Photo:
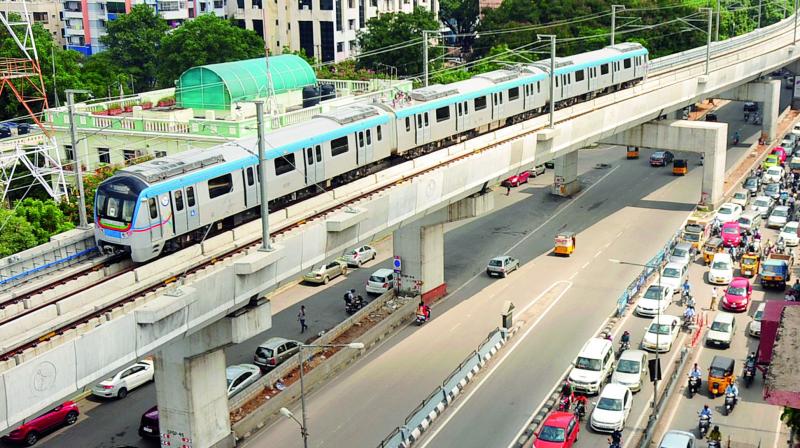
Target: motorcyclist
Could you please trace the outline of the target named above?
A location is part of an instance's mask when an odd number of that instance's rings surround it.
[[[625,330],[622,335],[621,338],[621,343],[624,345],[629,345],[630,341],[630,335],[629,331]]]
[[[429,320],[430,316],[430,307],[426,304],[425,304],[423,300],[420,300],[418,307],[418,311],[417,313],[425,316],[425,321]]]
[[[685,321],[692,323],[693,323],[695,314],[694,308],[691,306],[687,306],[686,310],[684,312],[683,316]]]
[[[682,286],[682,294],[684,298],[690,296],[691,292],[691,286],[688,279],[686,279]]]
[[[712,416],[712,412],[708,405],[706,404],[700,412],[699,415],[701,418],[705,416],[707,416],[710,423]]]
[[[615,429],[612,433],[610,438],[609,440],[610,446],[615,447],[621,447],[622,441],[622,434],[621,430],[617,429]]]
[[[735,131],[734,136],[734,143],[737,144],[740,142],[740,135],[739,131]]]
[[[737,404],[738,400],[738,396],[739,392],[737,387],[734,382],[732,382],[727,385],[725,392],[726,395],[731,394],[732,394],[734,398],[734,405]]]
[[[695,363],[692,369],[689,374],[691,378],[695,378],[700,379],[702,378],[702,373],[699,368],[697,363]]]
[[[346,292],[344,296],[344,300],[346,304],[346,306],[352,306],[355,297],[354,293],[355,291],[356,290],[352,289]]]
[[[722,438],[720,430],[718,425],[715,425],[714,427],[708,435],[707,438],[710,441],[718,442],[721,443]]]
[[[561,391],[561,397],[564,398],[568,397],[568,398],[572,399],[572,398],[574,391],[573,387],[570,381],[568,379],[563,383]]]

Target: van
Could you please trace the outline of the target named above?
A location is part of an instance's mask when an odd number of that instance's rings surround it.
[[[726,312],[719,312],[712,322],[706,335],[706,345],[728,348],[731,344],[736,325],[736,321],[734,315]]]
[[[754,230],[760,228],[762,220],[761,214],[755,211],[748,211],[741,215],[737,222],[738,222],[740,227],[745,230]]]
[[[593,338],[585,343],[574,362],[568,377],[573,386],[574,390],[588,394],[597,394],[605,380],[613,373],[615,357],[613,351],[613,345],[611,341],[600,338]]]

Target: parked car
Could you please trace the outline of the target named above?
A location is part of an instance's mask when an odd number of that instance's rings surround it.
[[[612,432],[615,430],[622,430],[632,407],[632,393],[628,387],[623,385],[611,383],[605,386],[599,396],[590,418],[590,424],[593,429],[604,432]]]
[[[751,336],[759,338],[761,333],[761,323],[765,310],[766,302],[761,302],[758,307],[754,315],[752,320],[749,325],[748,332]]]
[[[648,288],[638,301],[635,310],[636,314],[643,316],[654,316],[664,312],[671,302],[672,294],[672,290],[664,286],[651,285]]]
[[[750,197],[750,193],[745,190],[741,190],[734,193],[731,199],[731,203],[735,204],[740,205],[743,209],[747,207]]]
[[[303,276],[303,280],[308,283],[321,284],[328,284],[331,279],[347,273],[347,262],[342,260],[333,260],[333,261],[312,266],[312,268]]]
[[[781,228],[786,225],[789,219],[789,210],[788,206],[776,206],[772,211],[769,216],[767,220],[767,227],[772,228]]]
[[[617,361],[616,367],[610,382],[623,385],[629,388],[632,392],[636,392],[640,390],[643,383],[648,381],[648,364],[646,351],[638,350],[629,350],[622,351],[622,353]]]
[[[780,182],[784,174],[783,168],[779,166],[772,166],[767,168],[762,176],[765,183],[775,183]]]
[[[751,197],[757,195],[760,187],[760,181],[758,177],[752,176],[746,179],[743,184],[743,188],[748,191]]]
[[[730,347],[735,329],[735,318],[733,314],[723,312],[719,312],[714,319],[706,335],[706,345],[712,346]]]
[[[501,184],[504,187],[516,187],[522,184],[527,183],[532,174],[530,170],[524,170],[516,174],[511,176],[504,180]]]
[[[256,381],[261,375],[261,369],[257,366],[253,364],[239,364],[237,365],[233,365],[226,368],[227,392],[228,398],[232,397],[243,390],[248,386]]]
[[[533,448],[572,448],[577,441],[580,431],[580,423],[574,414],[569,412],[553,412],[546,417],[540,428],[534,435]]]
[[[798,227],[799,223],[796,221],[790,221],[784,225],[779,234],[779,239],[783,239],[786,245],[793,247],[797,246],[800,242],[800,237],[798,237]]]
[[[716,122],[718,121],[718,117],[716,113],[712,112],[708,112],[705,116],[705,121],[712,122]]]
[[[152,360],[147,359],[139,362],[119,372],[112,377],[104,380],[92,387],[92,394],[96,396],[107,398],[116,397],[121,399],[126,397],[130,391],[154,379],[154,366]]]
[[[692,260],[692,244],[687,242],[681,242],[676,245],[672,250],[670,254],[669,262],[674,262],[686,265],[688,266]]]
[[[506,277],[511,272],[519,268],[519,261],[513,257],[507,256],[501,256],[490,259],[485,272],[491,277],[497,275],[501,277]]]
[[[675,316],[662,314],[662,315],[654,317],[650,324],[647,328],[642,341],[642,348],[649,351],[658,352],[668,352],[671,348],[677,336],[680,329],[680,319]]]
[[[347,252],[341,259],[351,266],[361,267],[364,263],[375,259],[377,255],[377,251],[372,247],[368,245],[364,245]]]
[[[675,262],[671,262],[666,264],[661,273],[661,285],[670,289],[673,294],[679,291],[686,278],[688,270],[688,265],[686,264]]]
[[[255,351],[253,363],[258,366],[264,371],[271,370],[296,354],[299,350],[300,342],[279,337],[273,337],[260,344]]]
[[[690,432],[678,430],[669,430],[662,438],[657,448],[699,448],[695,436]]]
[[[727,285],[733,280],[733,262],[729,253],[715,253],[708,273],[708,282],[713,284],[722,285]]]
[[[41,437],[61,427],[74,424],[77,420],[80,412],[76,403],[72,401],[66,401],[41,415],[25,422],[1,439],[5,442],[23,443],[29,446],[33,445],[38,442]]]
[[[743,211],[741,206],[736,204],[730,203],[725,203],[721,205],[716,214],[716,218],[722,223],[731,222],[737,221]]]
[[[366,292],[370,294],[375,294],[379,295],[385,293],[394,288],[395,285],[396,275],[391,269],[382,268],[375,271],[368,279],[366,283]]]
[[[752,286],[747,278],[741,277],[736,277],[731,282],[726,290],[723,298],[721,304],[723,308],[729,311],[746,311],[751,300],[752,294]]]
[[[650,165],[654,167],[659,166],[665,166],[672,163],[674,156],[673,152],[667,151],[655,151],[650,157],[649,161]]]
[[[142,414],[138,431],[139,437],[153,439],[160,438],[159,415],[157,406],[153,406]]]

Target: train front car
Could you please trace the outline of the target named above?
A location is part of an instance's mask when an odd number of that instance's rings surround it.
[[[134,231],[134,227],[139,209],[139,195],[149,186],[141,179],[122,172],[100,183],[96,191],[94,209],[94,219],[95,225],[94,232],[97,245],[104,253],[116,253],[123,252],[130,253],[134,238],[139,238]]]

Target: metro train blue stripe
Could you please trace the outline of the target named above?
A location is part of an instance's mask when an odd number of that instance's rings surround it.
[[[330,141],[343,136],[380,125],[388,123],[391,118],[387,115],[382,115],[343,126],[330,131],[310,136],[297,141],[267,150],[266,155],[268,160],[275,159],[286,154],[290,153],[322,143]],[[269,142],[269,137],[266,141]]]
[[[648,49],[642,49],[619,54],[598,60],[589,61],[579,64],[557,68],[555,71],[556,75],[569,73],[591,67],[596,67],[606,63],[610,63],[637,56],[648,55]]]
[[[173,190],[192,185],[226,174],[251,166],[259,164],[257,156],[248,156],[240,159],[208,167],[159,183],[149,186],[140,192],[140,198],[148,199]]]

